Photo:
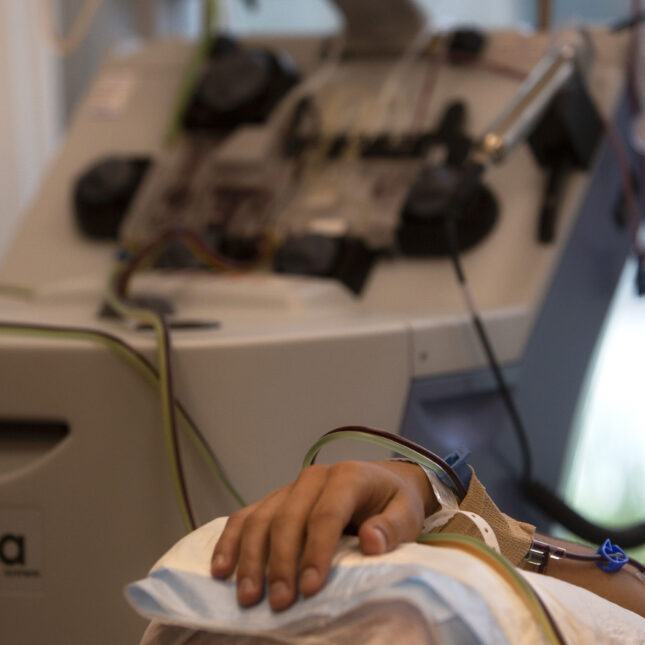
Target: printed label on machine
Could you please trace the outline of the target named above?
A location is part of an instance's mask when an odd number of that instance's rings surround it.
[[[32,594],[42,592],[43,566],[43,552],[41,512],[32,510],[0,509],[0,595],[15,594]]]

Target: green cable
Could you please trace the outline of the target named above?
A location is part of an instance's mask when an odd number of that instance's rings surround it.
[[[533,589],[506,558],[478,540],[469,536],[454,534],[423,534],[419,536],[418,541],[423,543],[449,546],[453,545],[467,551],[474,551],[490,565],[497,569],[522,598],[544,631],[549,641],[558,645],[562,642],[546,610],[542,605],[536,593]],[[337,440],[345,439],[361,441],[386,448],[403,456],[420,465],[431,469],[439,473],[443,473],[442,469],[429,459],[412,448],[402,445],[391,439],[356,430],[342,430],[322,437],[308,451],[303,461],[302,468],[306,468],[312,464],[317,453],[327,444]]]
[[[16,298],[24,300],[30,300],[34,298],[36,294],[36,290],[30,287],[4,283],[0,283],[0,296],[4,296]]]
[[[559,645],[562,641],[555,629],[551,619],[541,602],[536,592],[516,569],[509,560],[489,547],[481,541],[469,536],[455,533],[424,533],[417,538],[417,542],[437,546],[453,546],[468,552],[476,552],[476,555],[499,572],[521,597],[529,610],[533,615],[544,632],[549,642]]]
[[[213,41],[213,33],[219,31],[219,23],[220,15],[218,1],[216,0],[204,0],[205,4],[204,11],[204,22],[202,32],[202,42],[204,42],[207,48],[207,51],[210,51]]]
[[[216,0],[205,0],[204,29],[199,43],[187,66],[177,97],[176,103],[172,114],[171,121],[165,136],[165,142],[167,146],[174,144],[181,133],[183,126],[183,118],[192,96],[201,70],[210,53],[212,46],[213,36],[214,24],[218,21],[219,15]]]
[[[152,367],[130,347],[122,341],[105,336],[102,332],[71,330],[63,328],[55,329],[35,329],[31,326],[11,323],[0,323],[0,334],[71,340],[89,341],[103,346],[118,355],[142,374],[155,389],[159,387],[160,379]],[[203,439],[192,422],[186,415],[184,410],[175,402],[175,406],[181,426],[215,476],[225,487],[231,495],[241,507],[247,504],[235,488],[205,445]]]
[[[196,523],[183,492],[185,486],[182,481],[179,465],[179,457],[173,441],[173,424],[174,410],[173,403],[170,399],[169,375],[169,362],[165,342],[165,330],[160,316],[150,310],[132,307],[123,302],[117,294],[114,286],[122,272],[127,268],[127,264],[120,264],[110,278],[105,296],[107,303],[119,314],[123,317],[139,321],[151,325],[155,332],[157,343],[158,368],[160,380],[159,389],[161,400],[164,437],[173,487],[180,503],[180,508],[186,527],[190,530],[196,529]]]
[[[420,465],[431,469],[440,474],[444,472],[438,465],[417,451],[409,447],[400,444],[388,438],[377,436],[357,430],[348,430],[344,431],[339,431],[321,438],[313,445],[307,453],[303,461],[302,468],[305,468],[311,465],[316,454],[327,444],[337,440],[345,439],[361,441],[379,446],[388,449],[401,455]]]

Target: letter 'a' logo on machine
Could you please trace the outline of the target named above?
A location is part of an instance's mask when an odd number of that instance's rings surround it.
[[[26,539],[24,535],[5,534],[0,537],[0,562],[7,566],[20,565],[24,566],[26,563]]]
[[[0,508],[0,606],[5,596],[32,594],[42,595],[44,591],[43,579],[44,571],[42,518],[40,510],[5,508]]]

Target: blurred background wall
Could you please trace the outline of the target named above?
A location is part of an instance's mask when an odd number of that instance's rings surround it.
[[[36,28],[31,3],[24,0],[1,0],[0,5],[0,255],[15,228],[18,216],[38,186],[44,167],[54,150],[62,129],[61,81],[60,67],[52,54],[47,49]]]

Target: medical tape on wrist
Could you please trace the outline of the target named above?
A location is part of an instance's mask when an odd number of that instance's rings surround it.
[[[532,543],[535,530],[533,525],[518,521],[501,512],[487,493],[485,488],[473,472],[466,496],[460,503],[460,513],[455,515],[437,531],[448,533],[458,533],[479,539],[486,536],[481,534],[482,530],[474,522],[471,514],[483,518],[496,537],[501,553],[513,564],[517,566],[522,562]]]
[[[473,523],[479,532],[482,539],[486,545],[501,554],[501,552],[497,536],[487,521],[482,517],[474,512],[462,510],[459,507],[456,496],[452,490],[440,481],[436,473],[429,469],[423,467],[441,510],[434,513],[425,520],[423,527],[423,532],[428,533],[442,528],[457,515],[462,515]]]

